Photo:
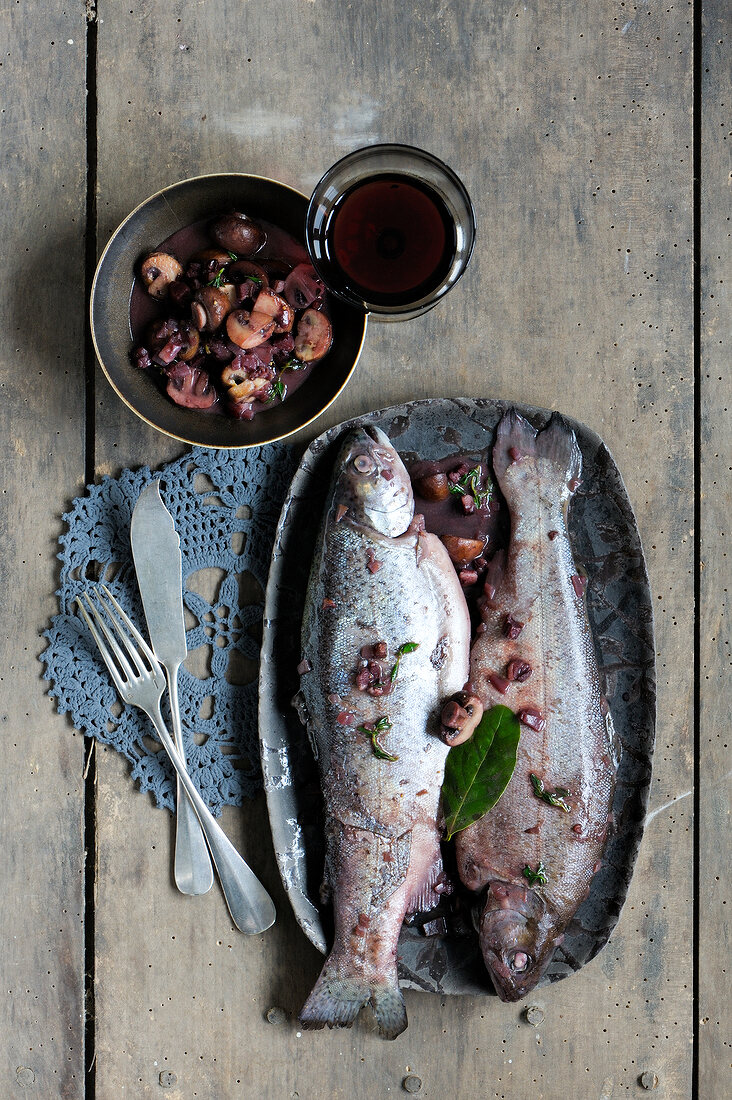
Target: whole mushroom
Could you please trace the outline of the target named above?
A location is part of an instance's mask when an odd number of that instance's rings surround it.
[[[266,233],[260,225],[243,213],[236,212],[222,216],[214,221],[211,227],[211,235],[215,242],[225,249],[236,253],[241,257],[248,257],[261,250],[266,241]]]

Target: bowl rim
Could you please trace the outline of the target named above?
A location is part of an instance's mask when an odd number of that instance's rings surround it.
[[[364,313],[362,332],[351,367],[345,378],[329,400],[311,416],[293,428],[270,436],[264,441],[220,444],[203,442],[160,426],[147,416],[129,400],[112,377],[103,358],[98,344],[94,313],[100,275],[108,253],[121,233],[143,208],[163,195],[182,187],[208,180],[243,179],[265,183],[290,192],[308,204],[310,199],[307,194],[292,186],[274,178],[254,173],[232,172],[214,172],[188,177],[162,187],[138,203],[115,228],[100,255],[96,265],[90,289],[88,306],[90,331],[96,358],[110,386],[122,402],[141,420],[150,427],[168,437],[189,445],[221,450],[241,450],[282,440],[307,427],[320,417],[338,398],[350,380],[362,354],[368,326],[368,313]]]

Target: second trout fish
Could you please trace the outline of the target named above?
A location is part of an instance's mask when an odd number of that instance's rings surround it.
[[[574,434],[557,415],[540,434],[513,410],[498,425],[493,451],[493,468],[510,513],[511,537],[502,570],[494,558],[483,602],[483,625],[471,652],[471,683],[486,709],[500,702],[514,709],[523,725],[514,774],[495,808],[455,837],[461,881],[472,891],[484,891],[478,936],[486,965],[501,999],[513,1001],[525,996],[541,978],[572,917],[588,891],[603,852],[614,791],[617,763],[612,722],[601,690],[584,597],[585,582],[574,562],[567,526],[567,509],[581,477],[581,455]]]
[[[304,1027],[350,1026],[363,1004],[370,1003],[383,1036],[394,1039],[408,1023],[397,975],[397,943],[405,914],[435,905],[442,880],[438,810],[447,746],[439,739],[441,702],[467,681],[470,638],[469,613],[453,566],[439,538],[414,528],[412,490],[407,470],[385,434],[373,426],[349,432],[338,456],[309,584],[302,632],[301,709],[319,766],[325,809],[326,885],[333,902],[335,930],[333,947],[299,1017]]]

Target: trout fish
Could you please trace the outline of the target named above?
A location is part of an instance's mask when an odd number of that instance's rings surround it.
[[[383,1037],[395,1038],[408,1024],[397,974],[397,943],[405,914],[433,907],[444,884],[437,817],[447,747],[440,739],[440,703],[467,681],[470,643],[469,614],[456,572],[442,543],[413,522],[414,503],[409,475],[385,433],[371,425],[350,431],[339,452],[308,588],[302,631],[301,683],[298,702],[318,764],[324,801],[326,848],[325,886],[334,904],[334,942],[317,982],[299,1016],[304,1027],[350,1026],[363,1005],[370,1003]]]
[[[511,533],[507,554],[490,568],[481,605],[483,625],[471,649],[471,683],[485,708],[501,703],[514,709],[522,723],[516,768],[504,793],[494,809],[455,837],[460,880],[472,891],[486,890],[479,925],[480,950],[496,990],[502,1000],[515,1001],[526,995],[541,978],[600,865],[611,810],[617,766],[614,735],[606,701],[602,695],[584,596],[585,581],[574,563],[567,526],[567,510],[581,475],[581,454],[574,434],[557,414],[540,433],[513,410],[499,422],[493,452],[494,472],[510,513]]]

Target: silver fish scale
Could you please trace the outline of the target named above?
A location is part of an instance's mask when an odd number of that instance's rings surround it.
[[[556,469],[543,459],[527,458],[508,467],[501,485],[511,508],[512,536],[504,582],[495,601],[496,607],[486,618],[487,630],[473,646],[470,675],[479,684],[486,707],[503,701],[517,711],[523,706],[536,706],[547,720],[546,731],[538,732],[523,726],[516,768],[507,790],[494,810],[458,840],[461,852],[480,851],[483,856],[482,885],[494,878],[521,883],[523,866],[545,863],[550,879],[541,891],[558,913],[571,917],[586,892],[603,848],[615,779],[615,755],[610,726],[603,713],[595,654],[584,602],[575,590],[571,577],[577,574],[566,525],[567,489],[559,495]],[[506,696],[486,681],[486,673],[502,671],[513,655],[529,661],[533,671],[526,683],[511,685]],[[570,814],[541,800],[532,792],[531,772],[541,779],[548,790],[567,788]],[[506,639],[502,626],[508,613],[525,624],[517,640]]]
[[[388,539],[345,522],[330,526],[319,572],[312,581],[303,633],[303,656],[313,667],[301,678],[301,690],[307,704],[309,736],[316,742],[328,812],[340,822],[395,838],[405,832],[417,817],[435,812],[448,748],[437,738],[439,705],[447,689],[431,658],[447,643],[429,579],[417,567],[417,535]],[[353,685],[362,647],[381,641],[387,644],[388,656],[380,662],[387,674],[396,661],[398,648],[407,642],[418,643],[419,649],[402,657],[392,693],[379,697],[359,690]],[[359,732],[358,727],[387,717],[392,726],[378,740],[398,761],[380,760],[374,753],[369,736]],[[352,715],[352,725],[339,724],[338,715]],[[381,563],[374,573],[368,565],[374,561]]]

